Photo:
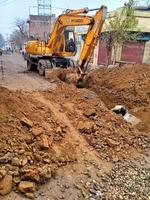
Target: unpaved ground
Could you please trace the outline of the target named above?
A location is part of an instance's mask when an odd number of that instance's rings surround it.
[[[17,54],[13,53],[15,54],[5,55],[1,56],[0,59],[1,60],[3,61],[4,71],[4,77],[0,68],[0,85],[12,90],[17,90],[30,91],[41,90],[54,89],[55,87],[56,86],[49,83],[49,82],[43,79],[44,78],[39,76],[35,73],[28,73],[26,69],[26,63],[23,59],[21,55]]]
[[[148,200],[150,197],[150,136],[148,125],[148,118],[143,114],[145,118],[144,123],[138,127],[133,127],[125,122],[122,118],[111,112],[110,108],[118,103],[127,105],[132,111],[138,108],[148,108],[149,99],[143,100],[140,88],[137,92],[138,100],[141,99],[141,107],[137,104],[132,104],[132,100],[135,94],[132,94],[132,88],[128,85],[128,90],[124,89],[120,90],[122,82],[122,87],[127,85],[122,80],[115,87],[115,79],[119,78],[120,70],[127,71],[123,69],[114,69],[109,71],[101,70],[92,75],[90,88],[86,89],[77,89],[74,85],[64,83],[58,80],[55,84],[48,82],[34,73],[29,74],[25,73],[18,75],[17,71],[20,70],[22,61],[18,64],[18,55],[16,64],[10,55],[7,62],[13,62],[14,70],[10,71],[16,81],[21,80],[23,84],[26,79],[34,82],[34,77],[42,82],[32,90],[29,83],[29,92],[24,92],[26,89],[26,85],[22,84],[21,91],[14,92],[1,87],[0,92],[0,122],[1,120],[0,128],[1,132],[0,139],[0,159],[6,156],[5,162],[1,162],[0,169],[4,169],[13,179],[13,192],[6,196],[0,196],[0,198],[5,200],[12,199],[19,200],[25,198],[21,194],[17,194],[20,181],[27,180],[36,183],[36,190],[35,195],[36,199],[43,200],[64,199],[68,200],[83,199],[135,199]],[[30,127],[21,123],[24,117],[31,121]],[[49,84],[48,90],[40,92],[41,84]],[[129,70],[132,82],[137,82],[137,79],[134,80],[133,72]],[[143,76],[149,77],[149,72],[146,68],[143,73],[147,74]],[[111,76],[114,84],[107,87],[107,82],[111,82]],[[48,142],[48,147],[43,141],[43,136]],[[20,160],[14,166],[14,158]],[[140,84],[146,85],[144,78]],[[141,72],[137,72],[137,77],[141,76]],[[11,89],[11,82],[6,87]],[[123,97],[127,93],[126,102]],[[106,80],[110,74],[109,81]],[[47,184],[41,186],[42,182]],[[111,73],[116,73],[113,77]],[[18,69],[15,68],[17,64]],[[2,80],[3,86],[5,86]],[[145,93],[143,92],[145,98]]]

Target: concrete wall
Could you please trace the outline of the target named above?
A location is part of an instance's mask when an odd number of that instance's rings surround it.
[[[146,32],[150,32],[150,11],[136,10],[134,13],[135,16],[138,21],[138,24],[136,28],[131,30],[131,31]],[[115,11],[109,12],[109,13],[106,20],[104,25],[103,27],[103,31],[104,33],[107,29],[107,25],[111,19],[112,20],[115,16],[115,12],[117,11],[118,13],[122,11],[122,8],[120,8]]]
[[[133,31],[141,32],[146,33],[150,33],[150,11],[138,10],[136,10],[134,14],[138,20],[138,24],[137,28],[132,30]],[[134,58],[129,58],[129,60],[133,60],[138,61],[145,63],[150,63],[150,42],[147,42],[144,50],[142,49],[142,56],[141,54],[139,61],[134,54],[135,54],[134,49],[138,51],[138,47],[136,48],[132,45],[131,45],[132,47],[129,47],[130,53],[132,53]],[[92,60],[93,64],[96,65],[102,63],[99,58],[101,57],[106,54],[106,52],[105,54],[106,49],[103,44],[103,46],[101,47],[97,46],[97,47],[94,52],[94,57]],[[108,14],[108,15],[105,23],[103,29],[103,33],[104,31],[105,33],[108,22],[115,17],[115,11],[113,11]],[[76,34],[79,35],[86,34],[88,29],[88,26],[78,27],[76,30]],[[122,56],[122,47],[119,47],[117,51],[117,56],[116,60],[118,61],[121,61],[124,56]],[[110,53],[111,60],[113,60],[113,48],[112,51]],[[122,8],[120,8],[116,10],[120,13]],[[99,51],[103,51],[105,52],[101,52],[101,56],[99,55],[100,53]],[[133,52],[131,48],[133,47]],[[137,46],[138,46],[138,42],[137,41]],[[103,58],[103,60],[107,60],[105,59]],[[123,55],[125,52],[124,50]],[[106,63],[105,61],[104,64]],[[144,51],[144,54],[143,52]],[[127,56],[126,57],[127,59]]]
[[[148,64],[150,64],[150,41],[149,41],[145,43],[145,47],[143,59],[143,63]]]

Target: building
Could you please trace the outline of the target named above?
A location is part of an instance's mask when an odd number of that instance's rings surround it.
[[[137,40],[133,42],[129,42],[125,43],[122,47],[118,48],[117,53],[117,61],[136,63],[146,63],[150,64],[150,6],[146,6],[148,7],[136,7],[135,10],[134,14],[138,20],[138,25],[136,29],[137,30],[131,30],[135,32],[140,32],[140,36],[138,36]],[[90,62],[94,65],[107,65],[112,63],[114,53],[113,49],[108,50],[107,46],[106,45],[106,41],[102,39],[101,38],[94,52],[93,57]],[[82,45],[79,46],[83,47],[82,35],[85,35],[87,32],[87,28],[83,29],[79,27],[76,34],[78,39]],[[106,22],[111,18],[112,19],[115,15],[115,11],[109,13]],[[103,33],[105,33],[105,26],[104,24]],[[118,11],[122,9],[123,8],[119,8]]]
[[[138,36],[136,41],[132,41],[126,42],[123,46],[118,49],[116,58],[118,62],[122,62],[141,63],[150,63],[150,8],[149,6],[147,7],[136,7],[135,10],[134,14],[138,20],[138,24],[136,28],[136,29],[130,31],[141,33],[140,34],[139,36]],[[112,48],[108,53],[108,51],[106,47],[106,42],[105,40],[101,40],[99,44],[98,56],[97,63],[99,65],[107,65],[112,63],[113,57],[114,52]],[[116,12],[113,12],[109,13],[107,21],[110,18],[112,18],[116,15],[113,14]]]
[[[29,18],[28,22],[29,26],[29,37],[36,36],[41,40],[43,40],[47,39],[47,37],[51,32],[54,24],[55,18],[55,14],[50,15],[52,16],[40,15],[30,15]]]

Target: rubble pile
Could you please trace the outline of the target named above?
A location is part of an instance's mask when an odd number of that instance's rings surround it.
[[[78,129],[85,137],[90,145],[94,147],[99,154],[101,159],[102,158],[109,160],[107,161],[111,160],[115,162],[121,159],[125,159],[129,157],[131,153],[139,151],[140,152],[149,147],[150,138],[145,132],[140,132],[134,128],[128,123],[124,121],[124,119],[106,108],[105,104],[98,98],[94,100],[86,100],[78,105],[78,109],[83,111],[83,114],[79,116],[77,113],[76,125]]]
[[[0,88],[0,111],[1,109],[0,118],[0,128],[1,132],[0,137],[0,195],[4,195],[9,193],[10,191],[14,190],[14,191],[18,190],[23,193],[26,197],[33,198],[38,184],[42,184],[47,182],[51,177],[55,175],[57,169],[62,166],[66,165],[68,162],[72,162],[74,161],[73,157],[70,157],[65,149],[65,145],[61,145],[68,131],[68,127],[60,122],[56,121],[50,110],[50,109],[43,107],[39,102],[35,102],[32,98],[32,94],[28,95],[21,94],[20,92],[11,92],[4,88]],[[60,152],[55,152],[55,148],[58,144]],[[75,150],[72,150],[74,153],[75,155]],[[68,151],[71,152],[71,149]]]
[[[104,103],[97,94],[92,91],[88,89],[78,89],[73,85],[68,85],[61,83],[57,89],[59,96],[57,100],[57,94],[55,90],[55,97],[54,99],[53,94],[49,95],[45,94],[46,97],[52,99],[57,102],[59,98],[59,101],[61,102],[62,111],[66,113],[75,126],[85,138],[92,147],[99,153],[99,157],[107,160],[116,162],[123,158],[124,159],[128,158],[132,154],[135,152],[142,152],[149,148],[150,137],[146,133],[138,131],[137,129],[132,127],[129,123],[125,122],[123,118],[114,113],[106,107]]]

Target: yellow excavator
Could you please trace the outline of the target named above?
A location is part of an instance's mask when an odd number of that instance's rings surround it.
[[[97,9],[91,9],[85,8],[77,10],[67,10],[61,15],[57,18],[53,29],[48,42],[40,41],[38,40],[28,41],[26,45],[27,59],[27,70],[31,70],[36,67],[40,75],[44,75],[46,69],[57,67],[66,68],[70,66],[76,67],[77,71],[77,82],[82,82],[85,76],[87,68],[95,48],[99,39],[106,16],[107,10],[107,6],[102,6]],[[73,63],[72,57],[76,55],[77,50],[76,48],[75,35],[73,30],[69,29],[69,27],[84,26],[89,24],[89,28],[85,38],[84,45],[77,63],[77,66],[74,66],[74,61]],[[87,16],[86,14],[91,11],[96,11],[95,16]]]

